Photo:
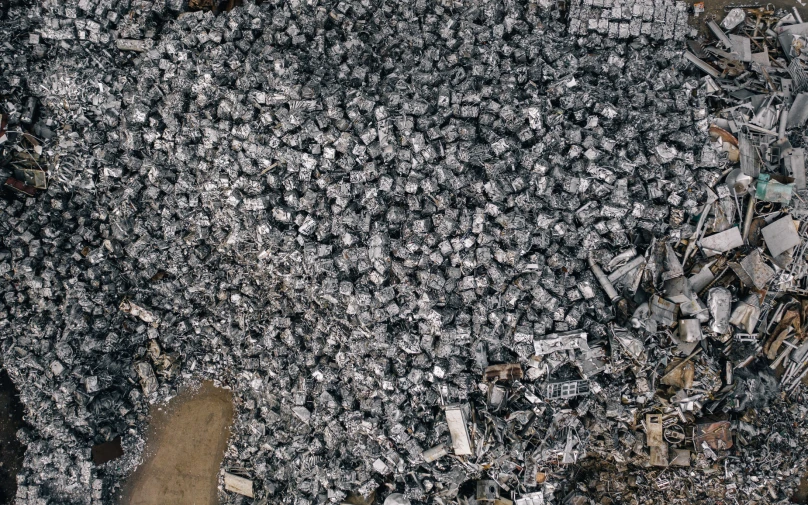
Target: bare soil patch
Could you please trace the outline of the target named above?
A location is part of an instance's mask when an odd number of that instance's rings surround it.
[[[161,505],[167,503],[197,505],[214,505],[218,503],[217,494],[218,473],[228,440],[234,412],[231,391],[217,387],[206,381],[199,389],[184,391],[166,406],[153,406],[151,414],[152,418],[147,436],[146,451],[143,464],[132,474],[124,485],[120,505]]]

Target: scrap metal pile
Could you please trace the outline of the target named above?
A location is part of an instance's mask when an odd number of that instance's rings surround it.
[[[7,118],[1,149],[10,192],[0,202],[0,331],[3,364],[19,389],[30,427],[18,434],[28,446],[16,504],[113,503],[123,478],[140,462],[149,404],[169,399],[181,384],[212,378],[234,388],[238,412],[223,468],[221,503],[435,503],[439,504],[786,503],[808,462],[808,410],[801,380],[808,358],[805,241],[804,99],[802,33],[789,18],[748,17],[727,36],[733,46],[685,52],[682,2],[573,1],[566,11],[556,3],[472,0],[460,2],[267,1],[222,12],[186,11],[183,0],[45,0],[33,6],[11,1],[0,31],[0,105]],[[736,35],[768,51],[767,61],[755,53],[737,74],[710,65],[733,57]],[[120,440],[126,455],[108,462],[92,461],[94,447]],[[769,29],[791,41],[778,50]]]

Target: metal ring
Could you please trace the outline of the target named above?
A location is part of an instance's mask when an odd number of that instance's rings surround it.
[[[674,444],[683,442],[686,438],[684,430],[681,425],[675,424],[664,429],[663,435],[665,439],[668,443]]]

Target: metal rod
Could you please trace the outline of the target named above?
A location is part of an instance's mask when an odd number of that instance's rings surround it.
[[[591,269],[604,291],[607,295],[612,303],[616,302],[620,297],[620,296],[604,272],[596,263],[591,253],[590,252],[588,260]]]
[[[610,282],[615,282],[627,274],[645,263],[645,258],[639,255],[607,276]]]
[[[778,131],[778,137],[783,139],[786,135],[786,125],[788,120],[789,110],[785,105],[780,115],[780,121]]]
[[[683,268],[686,263],[690,255],[695,249],[699,234],[705,222],[712,205],[712,202],[707,202],[704,206],[697,225],[696,230],[692,236],[692,238],[688,245],[684,256],[682,262]]]
[[[742,238],[744,242],[747,242],[749,231],[750,231],[752,218],[754,217],[754,211],[756,200],[755,195],[750,195],[750,199],[747,208],[746,213],[743,224],[743,229]]]

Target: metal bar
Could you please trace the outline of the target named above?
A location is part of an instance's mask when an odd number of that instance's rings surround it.
[[[713,77],[718,78],[720,74],[714,67],[705,62],[689,51],[685,51],[684,57],[700,69],[706,73]]]

